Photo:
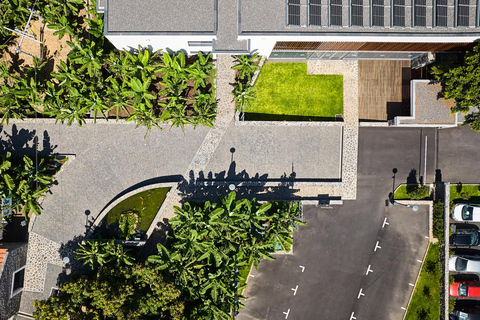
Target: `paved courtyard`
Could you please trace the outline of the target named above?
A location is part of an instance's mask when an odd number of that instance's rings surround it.
[[[285,319],[285,313],[290,309],[288,319],[349,319],[353,312],[357,319],[402,319],[413,287],[408,283],[414,283],[421,266],[417,261],[423,259],[428,243],[428,206],[422,206],[417,213],[408,208],[399,206],[384,206],[393,186],[392,169],[397,167],[396,184],[405,183],[410,170],[421,166],[424,157],[423,140],[426,135],[434,141],[435,130],[382,128],[360,128],[359,135],[358,195],[356,201],[345,201],[342,206],[324,207],[306,206],[304,216],[308,224],[295,234],[293,255],[278,256],[276,261],[262,261],[258,270],[253,271],[245,296],[250,297],[245,303],[247,308],[241,311],[238,320],[265,319]],[[433,179],[434,146],[432,142],[431,152],[427,154],[427,175]],[[388,225],[382,225],[386,217]],[[374,252],[377,242],[380,247]],[[366,273],[369,268],[374,271]],[[295,295],[293,289],[298,288]]]

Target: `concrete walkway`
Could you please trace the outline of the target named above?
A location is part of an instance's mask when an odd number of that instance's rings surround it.
[[[333,60],[329,61],[319,60],[308,60],[307,65],[307,70],[308,74],[339,74],[343,75],[343,107],[344,129],[344,134],[342,150],[342,169],[341,196],[343,200],[352,200],[356,199],[357,187],[357,170],[358,146],[358,61],[348,60]],[[312,192],[332,194],[332,187],[331,184],[312,188]]]

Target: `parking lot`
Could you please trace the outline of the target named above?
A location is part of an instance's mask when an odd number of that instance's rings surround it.
[[[245,295],[248,299],[237,318],[241,320],[260,319],[297,319],[301,320],[318,319],[380,319],[402,319],[423,259],[428,243],[428,209],[425,205],[415,212],[410,208],[399,206],[386,206],[385,202],[394,185],[405,182],[412,169],[424,168],[424,151],[423,142],[426,135],[431,142],[435,141],[434,130],[378,128],[360,129],[359,142],[358,187],[357,201],[347,201],[341,206],[328,209],[314,206],[305,206],[304,217],[308,224],[295,234],[293,254],[278,257],[275,261],[262,260],[258,270],[253,271]],[[426,176],[434,178],[434,143],[429,143]],[[393,167],[398,170],[393,181]]]

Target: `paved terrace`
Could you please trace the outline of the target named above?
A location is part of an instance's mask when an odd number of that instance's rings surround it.
[[[259,128],[250,131],[233,126],[234,109],[231,94],[234,72],[229,68],[233,65],[232,57],[225,55],[217,58],[217,86],[218,112],[215,129],[200,127],[196,129],[186,128],[185,134],[179,129],[159,131],[155,130],[145,136],[145,131],[132,124],[109,122],[70,127],[47,120],[17,122],[0,128],[1,150],[9,150],[21,153],[34,153],[34,139],[38,139],[38,152],[70,155],[70,159],[57,176],[57,181],[43,202],[43,214],[32,221],[27,262],[25,289],[22,295],[21,312],[33,313],[32,303],[34,299],[46,299],[50,294],[51,288],[57,285],[60,274],[66,272],[60,258],[67,256],[73,261],[72,251],[85,234],[89,224],[109,202],[127,190],[158,182],[182,181],[162,207],[162,220],[173,215],[173,205],[181,204],[183,198],[198,190],[204,190],[193,183],[210,171],[228,170],[231,166],[231,144],[235,142],[234,160],[238,165],[235,172],[245,169],[251,176],[257,173],[277,178],[279,174],[286,174],[286,183],[275,183],[276,188],[261,184],[256,188],[251,187],[238,190],[244,196],[261,196],[272,199],[273,189],[279,190],[275,197],[281,199],[304,197],[316,199],[330,195],[341,196],[345,199],[354,199],[356,195],[356,168],[358,129],[357,86],[357,64],[352,61],[312,62],[308,67],[310,73],[344,74],[344,128],[333,128],[313,129],[309,135],[304,127],[279,127]],[[334,182],[311,183],[309,187],[292,185],[288,180],[293,171],[301,178],[332,178]],[[215,195],[227,193],[226,187],[213,189]],[[249,152],[253,152],[259,157],[249,163]],[[300,142],[303,137],[304,143],[301,147],[290,146],[292,142]],[[274,150],[275,157],[265,160],[269,150]],[[308,170],[313,170],[319,177],[309,176]],[[343,182],[337,182],[341,172]],[[163,227],[162,221],[156,221],[159,227]],[[343,140],[343,154],[339,149]],[[325,163],[324,157],[332,163]]]

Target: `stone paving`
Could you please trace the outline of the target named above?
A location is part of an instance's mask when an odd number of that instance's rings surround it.
[[[214,129],[210,129],[205,138],[202,144],[193,158],[188,168],[182,176],[189,177],[192,171],[197,178],[200,172],[204,170],[224,135],[230,123],[234,119],[235,111],[235,105],[230,93],[233,89],[232,84],[235,80],[235,71],[230,68],[235,65],[234,59],[229,55],[217,55],[216,68],[217,69],[216,78],[217,114]],[[173,206],[180,204],[182,198],[178,188],[172,188],[162,207],[160,213],[153,222],[158,223],[160,219],[168,219],[174,216],[174,211]]]
[[[170,218],[174,215],[173,206],[182,204],[182,195],[197,187],[185,180],[197,180],[208,167],[229,127],[234,125],[235,109],[231,94],[235,73],[230,67],[235,63],[230,55],[218,55],[216,63],[217,73],[216,86],[217,90],[218,112],[214,129],[204,128],[186,128],[186,135],[178,129],[151,132],[144,138],[144,131],[136,128],[130,123],[108,123],[86,124],[81,128],[42,121],[14,122],[9,126],[0,127],[0,139],[4,150],[33,153],[32,139],[43,131],[42,153],[55,153],[74,154],[66,170],[57,176],[58,184],[51,186],[51,195],[45,197],[43,214],[31,225],[25,284],[25,291],[34,294],[37,299],[48,297],[49,292],[45,287],[45,283],[55,283],[58,274],[47,275],[48,270],[58,270],[63,267],[62,257],[71,257],[75,244],[83,238],[90,221],[94,219],[110,201],[121,195],[126,189],[144,186],[149,181],[157,178],[184,177],[183,181],[170,192],[154,222]],[[344,199],[354,199],[356,194],[357,146],[358,135],[357,64],[353,61],[308,61],[308,73],[344,74],[344,109],[343,152],[341,156],[341,182],[316,182],[298,183],[294,197],[324,198],[328,196],[340,196]],[[309,129],[316,130],[343,130],[326,126],[327,129]],[[311,161],[312,157],[305,155],[305,161]],[[287,186],[275,182],[272,186]],[[149,183],[169,182],[161,180]]]
[[[341,197],[345,200],[352,200],[356,199],[357,187],[358,133],[358,128],[359,124],[358,117],[358,61],[350,60],[333,60],[329,61],[319,60],[307,60],[307,70],[308,74],[343,74],[343,107],[344,129],[342,167]],[[326,185],[324,191],[321,185],[311,190],[319,190],[313,192],[328,193],[332,191],[331,185]]]
[[[24,291],[43,292],[44,288],[47,268],[47,264],[53,264],[59,266],[63,266],[63,258],[60,253],[61,245],[51,240],[41,236],[33,232],[29,232],[29,245],[25,272]],[[66,256],[73,260],[72,251],[65,255]]]

